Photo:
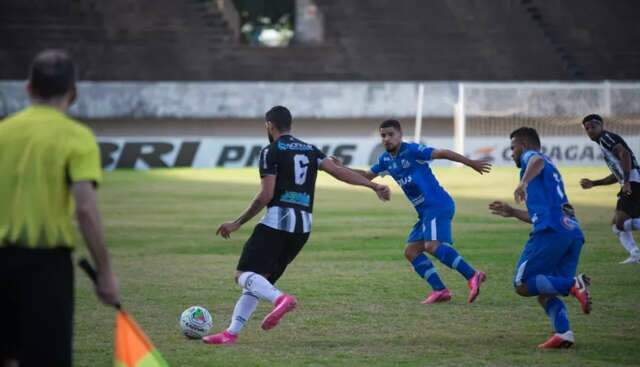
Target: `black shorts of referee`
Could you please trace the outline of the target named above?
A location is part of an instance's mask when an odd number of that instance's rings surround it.
[[[74,278],[70,248],[27,248],[9,245],[0,247],[0,365],[9,360],[19,360],[19,367],[64,367],[72,365],[72,319],[74,303]]]

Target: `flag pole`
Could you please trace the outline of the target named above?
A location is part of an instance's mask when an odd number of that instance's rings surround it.
[[[97,273],[93,267],[86,258],[81,258],[78,262],[78,266],[83,270],[96,286],[97,286]],[[114,305],[114,307],[118,310],[122,310],[121,304],[119,302]]]

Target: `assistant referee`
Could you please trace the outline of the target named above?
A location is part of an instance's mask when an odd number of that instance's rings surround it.
[[[76,72],[74,63],[63,50],[47,50],[38,54],[31,65],[27,89],[31,102],[30,106],[0,121],[0,365],[39,366],[70,366],[72,362],[72,330],[74,298],[73,268],[71,255],[75,240],[72,218],[75,211],[79,227],[97,269],[96,295],[104,304],[116,304],[118,300],[118,289],[105,245],[96,199],[96,188],[102,177],[99,151],[95,137],[87,127],[67,116],[66,112],[76,97]]]

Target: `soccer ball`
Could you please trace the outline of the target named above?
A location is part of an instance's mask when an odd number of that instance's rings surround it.
[[[180,327],[184,335],[190,338],[200,338],[206,335],[213,325],[213,320],[211,315],[205,307],[197,306],[191,306],[182,313],[179,321]]]

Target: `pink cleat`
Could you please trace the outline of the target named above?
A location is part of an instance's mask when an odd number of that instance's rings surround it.
[[[226,330],[220,333],[209,335],[202,338],[203,342],[208,344],[227,345],[232,345],[236,343],[238,336],[231,333]]]
[[[581,273],[574,278],[575,282],[574,286],[570,290],[570,294],[574,296],[579,302],[583,313],[588,314],[591,312],[592,304],[589,290],[590,282],[590,278],[583,273]]]
[[[468,299],[468,303],[473,303],[479,294],[480,290],[480,284],[486,280],[486,273],[480,271],[476,271],[472,277],[468,281],[468,287],[470,290]]]
[[[574,334],[570,330],[561,334],[557,333],[552,336],[545,342],[539,345],[538,344],[538,348],[543,349],[564,349],[569,348],[575,343]]]
[[[425,300],[420,303],[424,304],[431,304],[445,302],[449,301],[451,298],[451,293],[446,287],[445,289],[432,291],[429,295]]]
[[[261,326],[264,331],[269,330],[275,327],[279,322],[285,314],[295,309],[297,304],[297,300],[294,296],[283,294],[275,300],[274,308],[264,319]]]

